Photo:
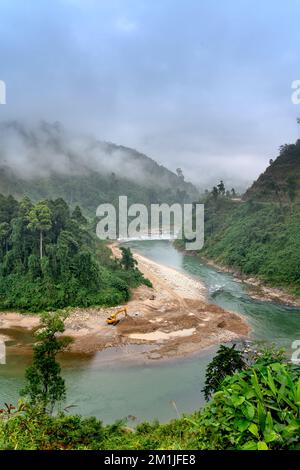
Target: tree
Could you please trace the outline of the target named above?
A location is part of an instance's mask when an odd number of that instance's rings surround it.
[[[215,185],[212,190],[212,195],[215,200],[218,198],[219,192],[217,187]]]
[[[64,332],[64,319],[62,315],[53,313],[44,315],[40,327],[36,334],[37,342],[33,348],[33,364],[27,369],[25,374],[26,384],[25,388],[21,391],[21,395],[30,397],[30,405],[40,407],[42,411],[52,413],[56,403],[65,399],[66,393],[66,389],[64,380],[61,376],[61,368],[56,359],[57,354],[66,348],[70,341],[66,338],[58,338],[56,334]]]
[[[284,144],[283,146],[282,144],[279,148],[279,152],[281,156],[282,155],[289,150],[290,145],[288,144]]]
[[[24,196],[22,200],[20,201],[19,210],[19,214],[22,218],[27,220],[28,221],[29,214],[33,207],[33,204],[28,196]]]
[[[82,214],[82,212],[79,206],[77,205],[72,213],[72,219],[76,221],[79,225],[85,225],[87,224],[87,220]]]
[[[11,231],[10,225],[6,222],[2,222],[1,224],[0,222],[0,242],[3,253],[7,253],[8,249],[8,239],[10,235]]]
[[[40,248],[40,260],[43,256],[43,233],[51,228],[52,224],[51,219],[52,221],[52,214],[47,202],[48,201],[41,201],[36,204],[30,211],[28,216],[29,218],[28,229],[39,232]]]
[[[10,223],[13,218],[16,217],[18,210],[18,202],[11,196],[6,197],[1,194],[0,197],[0,222],[5,222]]]
[[[176,171],[178,178],[181,181],[179,182],[184,182],[184,177],[183,172],[181,168],[177,168]]]
[[[225,195],[225,186],[223,180],[221,180],[219,184],[217,186],[219,194],[223,196]]]
[[[52,229],[51,227],[52,238],[55,243],[57,239],[61,230],[65,230],[68,224],[70,217],[70,213],[69,208],[65,201],[61,198],[57,198],[56,200],[52,201],[47,201],[48,206],[51,212],[51,221]]]
[[[137,266],[137,262],[134,258],[130,249],[131,248],[121,247],[122,257],[121,261],[120,262],[122,266],[125,270],[135,269],[136,264]]]
[[[232,198],[235,198],[237,196],[236,193],[236,192],[234,188],[231,189],[231,194]]]
[[[220,386],[227,375],[232,375],[236,372],[244,369],[247,365],[243,357],[243,352],[239,351],[235,349],[236,345],[235,344],[231,347],[221,345],[216,355],[208,366],[206,370],[206,376],[205,385],[203,389],[204,395],[206,400],[209,400],[214,393],[219,390]]]
[[[112,190],[115,190],[117,185],[118,185],[118,179],[115,173],[113,171],[110,176],[111,184],[112,186]]]

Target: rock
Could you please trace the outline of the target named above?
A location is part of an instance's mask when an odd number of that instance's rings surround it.
[[[149,359],[154,360],[158,360],[162,358],[161,354],[160,354],[156,352],[152,352],[154,353],[149,353],[148,356]]]

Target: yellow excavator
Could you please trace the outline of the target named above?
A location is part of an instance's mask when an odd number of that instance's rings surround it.
[[[106,319],[106,323],[110,325],[114,325],[114,326],[118,324],[120,320],[119,320],[118,316],[123,313],[124,313],[125,317],[128,317],[127,310],[126,308],[121,308],[112,314]]]

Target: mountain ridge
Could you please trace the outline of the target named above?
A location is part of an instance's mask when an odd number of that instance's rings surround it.
[[[94,213],[99,204],[105,202],[114,202],[119,195],[128,195],[129,203],[184,202],[192,202],[198,198],[199,193],[193,184],[185,181],[181,171],[176,174],[143,153],[125,146],[99,140],[89,136],[75,136],[65,130],[60,123],[40,122],[35,128],[30,128],[17,121],[0,123],[0,192],[6,195],[11,194],[19,199],[25,194],[35,200],[62,197],[72,206],[79,205],[88,213]]]
[[[300,139],[294,144],[287,144],[280,147],[280,152],[275,160],[271,159],[270,164],[245,193],[242,200],[275,201],[281,203],[292,201],[299,195],[300,187]]]

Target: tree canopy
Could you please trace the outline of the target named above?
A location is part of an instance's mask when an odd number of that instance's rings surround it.
[[[119,261],[113,258],[111,252],[105,243],[98,240],[78,207],[71,213],[64,199],[46,200],[33,204],[29,198],[25,197],[19,202],[10,197],[0,196],[0,308],[11,308],[35,311],[62,308],[68,306],[114,305],[127,301],[130,294],[130,288],[146,281],[131,259],[129,264],[124,259]]]

